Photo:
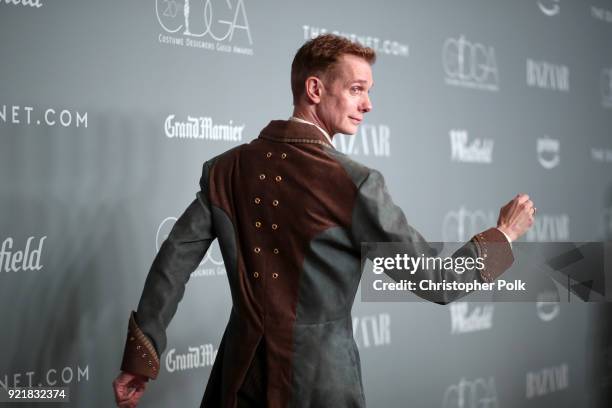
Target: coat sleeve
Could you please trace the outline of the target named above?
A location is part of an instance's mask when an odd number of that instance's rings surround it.
[[[398,242],[397,248],[411,257],[428,256],[436,256],[438,252],[427,242],[419,232],[408,223],[402,210],[394,204],[389,194],[383,177],[378,171],[370,169],[367,175],[359,186],[353,214],[352,231],[356,244],[371,243],[363,247],[367,252],[361,256],[371,259],[381,252],[374,243],[387,242]],[[492,282],[511,266],[514,260],[510,244],[502,232],[495,228],[491,228],[474,236],[450,257],[455,258],[460,257],[483,258],[485,267],[479,271],[475,269],[459,274],[452,270],[441,267],[428,269],[421,268],[409,279],[418,281],[426,279],[435,282],[448,281],[467,282],[471,281]],[[433,294],[414,292],[420,296],[437,303],[445,304],[455,300],[465,293],[457,293],[449,291],[438,291]],[[393,270],[385,273],[396,281],[405,280],[408,272]]]
[[[132,312],[128,325],[128,332],[121,370],[155,379],[159,372],[159,357],[166,348],[166,330],[177,309],[178,304],[182,298],[191,273],[196,269],[216,236],[213,227],[211,209],[208,190],[208,178],[210,163],[206,162],[203,167],[202,176],[200,180],[200,190],[193,201],[178,219],[167,238],[163,243],[153,262],[145,282],[143,291],[136,312]]]

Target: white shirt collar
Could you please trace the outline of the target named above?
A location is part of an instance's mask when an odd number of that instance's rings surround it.
[[[326,138],[330,145],[333,147],[332,139],[326,131],[317,125],[309,121],[307,121],[303,119],[295,117],[296,116],[291,116],[288,120],[306,124],[308,124],[314,126],[321,131]]]

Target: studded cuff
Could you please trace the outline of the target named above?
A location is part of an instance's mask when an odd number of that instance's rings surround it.
[[[496,228],[491,228],[474,236],[471,241],[476,245],[479,257],[483,258],[485,267],[481,272],[481,276],[484,281],[490,283],[496,279],[512,265],[514,258],[511,247],[508,241],[501,231]]]
[[[129,321],[128,331],[121,369],[123,371],[144,376],[151,379],[156,379],[160,368],[160,363],[155,349],[151,342],[138,326],[135,319],[135,313],[132,311]]]

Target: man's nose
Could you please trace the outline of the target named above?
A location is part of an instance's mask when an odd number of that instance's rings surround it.
[[[361,111],[364,113],[366,113],[372,110],[372,104],[368,94],[366,94],[364,99],[361,105]]]

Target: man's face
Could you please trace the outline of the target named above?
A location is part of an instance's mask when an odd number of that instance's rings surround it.
[[[373,84],[371,66],[365,59],[352,55],[343,55],[335,66],[333,74],[324,77],[324,91],[321,95],[320,103],[316,106],[316,112],[324,127],[332,135],[339,133],[350,135],[355,134],[359,125],[364,118],[364,114],[372,109],[368,93]]]

